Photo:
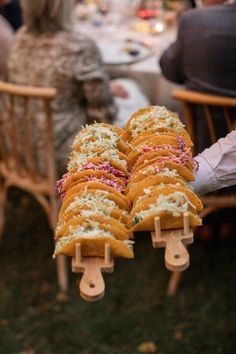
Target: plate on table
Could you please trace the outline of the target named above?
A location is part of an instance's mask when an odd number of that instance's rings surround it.
[[[121,41],[112,43],[113,42],[100,43],[99,46],[102,54],[103,60],[106,64],[130,64],[134,62],[139,61],[143,59],[151,54],[150,48],[147,47],[141,43],[136,42],[132,40]]]

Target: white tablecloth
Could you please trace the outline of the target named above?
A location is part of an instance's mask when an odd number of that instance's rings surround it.
[[[115,27],[105,24],[99,26],[95,26],[90,22],[79,21],[75,23],[75,29],[78,31],[82,31],[94,39],[101,50],[105,64],[108,61],[105,54],[109,52],[109,45],[112,45],[128,39],[142,43],[146,43],[150,48],[150,54],[142,60],[127,64],[122,63],[113,65],[107,64],[111,77],[129,77],[134,78],[140,83],[152,104],[164,105],[173,110],[179,110],[179,104],[171,98],[171,90],[178,85],[176,85],[168,81],[163,77],[159,64],[159,59],[162,52],[175,40],[177,31],[175,27],[170,28],[158,35],[148,35],[131,29],[131,28],[128,24],[124,24]]]

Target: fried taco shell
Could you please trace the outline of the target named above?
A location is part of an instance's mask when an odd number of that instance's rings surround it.
[[[88,159],[80,168],[76,167],[70,170],[71,174],[75,173],[79,171],[83,171],[87,169],[86,165],[87,166],[92,165],[95,171],[99,170],[104,171],[102,170],[109,172],[110,169],[115,169],[117,173],[116,172],[116,177],[122,178],[122,180],[123,180],[129,176],[127,169],[125,169],[121,166],[116,161],[112,160],[108,160],[105,158],[95,157],[93,157]]]
[[[135,148],[141,144],[154,138],[159,137],[163,135],[167,136],[170,138],[177,138],[183,144],[187,147],[191,147],[194,145],[193,144],[187,132],[183,130],[178,134],[180,132],[174,131],[176,130],[166,129],[164,130],[160,128],[158,129],[153,129],[153,128],[139,134],[137,137],[133,138],[130,142],[134,149]]]
[[[75,238],[66,240],[66,238],[61,239],[61,243],[56,244],[55,253],[54,251],[54,256],[61,255],[71,256],[75,256],[75,245],[80,242],[82,249],[82,253],[84,257],[90,256],[99,257],[104,257],[105,244],[108,242],[111,248],[111,253],[113,257],[134,258],[133,250],[132,245],[106,236],[101,233],[99,238],[92,237],[86,238],[78,236]]]
[[[141,181],[145,178],[149,176],[164,175],[169,175],[178,178],[179,175],[183,180],[188,181],[193,181],[194,179],[193,173],[186,168],[186,167],[176,163],[167,161],[162,161],[164,162],[155,162],[154,164],[145,166],[144,168],[140,169],[135,173],[132,173],[128,183],[127,188],[129,191],[129,185],[133,183],[136,183]],[[166,174],[165,170],[167,170]]]
[[[127,197],[112,187],[109,186],[103,183],[94,181],[87,181],[89,182],[84,182],[76,185],[70,188],[66,194],[65,198],[65,202],[67,198],[68,197],[72,195],[77,195],[80,190],[82,191],[88,189],[104,190],[114,195],[123,201],[122,206],[123,204],[125,210],[129,210],[130,208],[130,203]],[[62,206],[64,204],[64,200],[63,202]]]
[[[59,218],[59,223],[62,218],[63,220],[67,220],[72,217],[81,214],[81,210],[85,211],[86,210],[90,210],[91,212],[95,210],[99,209],[99,214],[103,214],[105,216],[111,216],[111,217],[120,221],[125,225],[128,223],[128,212],[119,208],[118,206],[114,207],[105,206],[107,205],[104,201],[99,203],[94,207],[93,203],[91,204],[85,201],[79,205],[68,211],[66,211],[61,215],[61,219]]]
[[[56,227],[55,237],[56,239],[67,235],[77,226],[84,223],[84,222],[93,221],[99,223],[99,227],[103,229],[112,233],[116,239],[122,240],[126,240],[130,238],[130,236],[132,236],[131,232],[120,222],[118,220],[114,219],[111,217],[99,215],[90,215],[89,217],[85,217],[78,215],[71,218],[70,218],[66,221],[62,219],[62,222],[58,224],[57,229]]]
[[[132,216],[137,210],[141,210],[149,201],[147,200],[151,198],[156,198],[160,196],[161,195],[168,195],[172,193],[179,192],[180,192],[184,193],[189,200],[191,204],[195,206],[196,210],[196,211],[200,212],[203,208],[203,205],[200,199],[192,190],[185,186],[182,186],[174,184],[161,184],[157,186],[149,187],[147,191],[147,189],[140,191],[140,195],[139,193],[135,198],[133,203],[133,207],[130,214]]]
[[[165,230],[183,228],[184,225],[183,220],[183,213],[182,213],[178,216],[173,216],[172,214],[164,212],[155,212],[151,215],[133,225],[131,229],[133,232],[142,231],[154,231],[155,229],[155,217],[158,216],[160,217],[160,221],[161,229]],[[201,225],[201,219],[195,214],[189,211],[188,213],[189,215],[189,224],[191,227],[195,227]]]
[[[100,215],[109,216],[121,222],[126,226],[128,223],[128,212],[125,211],[118,208],[118,206],[113,208],[106,207],[106,205],[103,205],[103,209],[102,206],[97,213]],[[85,211],[90,211],[95,213],[95,209],[88,203],[86,204],[82,204],[78,206],[67,212],[64,212],[59,219],[59,222],[63,221],[67,221],[74,216],[85,214]],[[98,207],[99,209],[99,205],[98,203]]]
[[[92,184],[90,183],[83,189],[84,188],[79,188],[73,187],[73,188],[72,192],[68,192],[61,206],[59,214],[59,218],[65,213],[67,209],[74,200],[82,195],[87,192],[96,195],[97,193],[101,194],[101,201],[103,200],[102,197],[103,196],[108,199],[109,199],[115,203],[119,209],[127,211],[131,210],[130,209],[130,204],[126,204],[129,203],[127,197],[122,195],[122,198],[118,196],[113,193],[106,190],[105,188],[100,190],[96,189],[96,184]]]
[[[183,166],[188,169],[191,174],[192,174],[192,178],[194,179],[193,175],[193,171],[196,166],[194,159],[191,158],[187,156],[182,156],[177,153],[174,154],[172,151],[168,150],[158,150],[160,151],[149,152],[145,154],[140,156],[140,157],[134,165],[132,169],[132,174],[136,174],[138,171],[143,169],[148,166],[152,165],[156,163],[164,163],[165,161],[169,162],[173,162]]]
[[[82,167],[84,164],[89,162],[96,158],[99,160],[107,161],[115,167],[122,171],[126,172],[126,174],[129,167],[128,164],[128,157],[123,153],[116,149],[106,149],[103,147],[98,147],[96,152],[88,151],[82,154],[79,153],[75,151],[70,152],[68,167],[67,165],[67,169],[70,173],[71,170],[78,169],[78,167]]]
[[[133,152],[128,155],[129,161],[129,165],[132,166],[139,160],[145,159],[145,154],[150,153],[155,153],[157,152],[159,156],[160,155],[162,154],[162,151],[170,151],[175,155],[179,156],[183,154],[184,154],[189,157],[193,156],[192,155],[190,149],[184,143],[180,142],[178,138],[173,136],[169,136],[164,134],[162,135],[156,136],[151,138],[147,141],[142,143],[135,148]]]
[[[155,175],[157,176],[150,176],[143,179],[139,182],[133,183],[130,184],[126,194],[128,198],[132,203],[139,194],[140,196],[140,191],[144,190],[145,188],[154,187],[164,183],[165,184],[177,184],[185,186],[187,185],[185,181],[180,177],[180,178],[169,176]]]
[[[90,177],[94,177],[98,179],[100,179],[104,176],[105,178],[110,180],[114,182],[114,185],[118,185],[119,186],[118,190],[120,190],[124,191],[125,189],[125,185],[123,181],[119,178],[111,174],[104,171],[99,170],[93,171],[95,170],[85,170],[83,171],[79,171],[73,174],[67,178],[62,188],[62,192],[65,192],[74,186],[79,183],[88,181]]]
[[[58,225],[61,226],[65,224],[70,222],[70,220],[80,218],[80,217],[87,220],[93,220],[113,226],[117,228],[119,228],[130,237],[132,236],[129,229],[126,226],[120,219],[115,218],[110,215],[107,215],[103,213],[96,210],[92,210],[87,208],[86,207],[77,208],[75,212],[74,210],[69,213],[64,214],[61,219],[59,219]],[[127,223],[128,221],[128,216],[127,218]]]

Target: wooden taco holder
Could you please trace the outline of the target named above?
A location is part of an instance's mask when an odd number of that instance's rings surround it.
[[[172,271],[182,271],[186,269],[189,265],[189,254],[185,245],[193,243],[193,233],[189,226],[189,216],[187,212],[183,214],[183,229],[161,230],[160,221],[160,217],[155,217],[155,231],[151,232],[152,243],[154,248],[161,248],[165,247],[165,262],[166,268]]]
[[[83,257],[82,254],[81,244],[77,243],[75,247],[75,255],[72,259],[72,271],[76,273],[83,273],[82,277],[80,281],[79,290],[80,288],[80,294],[82,298],[88,301],[96,301],[100,299],[104,296],[105,290],[105,285],[103,277],[102,272],[112,273],[114,269],[114,260],[111,255],[110,244],[106,243],[104,246],[104,258],[100,257]]]
[[[109,243],[105,243],[104,248],[104,257],[82,257],[82,251],[81,244],[77,243],[75,247],[75,255],[72,259],[72,271],[76,273],[83,273],[79,287],[81,297],[88,301],[95,301],[99,300],[104,296],[105,290],[105,285],[102,272],[112,273],[114,269],[114,260],[112,257]],[[160,217],[155,217],[155,231],[151,232],[152,242],[154,248],[160,248],[165,247],[165,262],[166,268],[172,271],[184,271],[189,265],[189,254],[185,246],[185,245],[193,243],[193,233],[189,226],[189,217],[188,213],[184,213],[183,218],[183,229],[169,230],[161,230],[160,223]]]

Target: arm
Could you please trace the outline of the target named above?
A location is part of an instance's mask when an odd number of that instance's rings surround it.
[[[196,181],[190,183],[190,186],[192,186],[194,191],[199,194],[203,194],[236,184],[236,130],[234,130],[224,138],[219,139],[218,141],[209,148],[205,149],[201,154],[197,155],[195,159],[199,162],[199,167],[195,174]]]
[[[1,79],[5,78],[6,74],[7,59],[9,54],[10,48],[14,39],[13,32],[10,26],[0,14],[0,46],[1,50],[0,59],[0,77]]]
[[[183,61],[183,49],[184,51],[183,41],[184,31],[186,31],[185,20],[184,14],[179,21],[178,33],[176,41],[167,48],[162,55],[159,62],[163,75],[169,80],[176,83],[184,84]]]
[[[99,121],[111,121],[115,118],[117,110],[109,84],[109,80],[99,51],[97,47],[92,40],[86,37],[81,39],[79,43],[80,47],[79,51],[76,54],[76,63],[74,69],[74,77],[81,83],[82,87],[83,103],[85,107],[88,122]]]

